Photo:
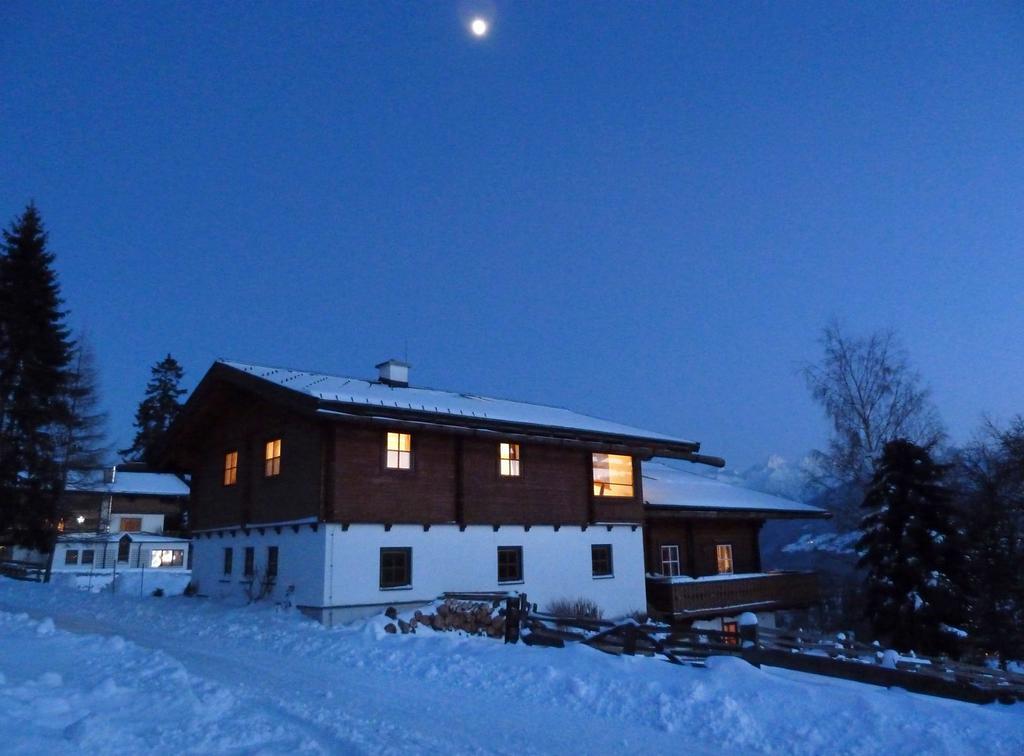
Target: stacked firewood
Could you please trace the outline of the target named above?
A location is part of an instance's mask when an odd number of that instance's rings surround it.
[[[434,613],[427,613],[417,610],[409,621],[399,618],[396,610],[390,606],[384,614],[393,621],[385,626],[385,631],[389,633],[415,633],[418,627],[430,628],[436,631],[460,631],[473,635],[484,635],[494,638],[504,637],[505,625],[504,611],[500,601],[480,602],[447,599],[434,607]]]

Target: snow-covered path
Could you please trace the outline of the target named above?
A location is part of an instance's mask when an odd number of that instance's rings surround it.
[[[181,598],[139,599],[0,580],[0,739],[5,753],[151,752],[236,753],[307,751],[325,753],[625,753],[686,747],[687,752],[840,753],[1024,753],[1024,706],[981,707],[776,670],[757,670],[736,659],[715,659],[708,670],[675,667],[653,659],[610,657],[584,647],[560,650],[505,646],[490,640],[442,635],[388,636],[377,622],[327,630],[294,614],[265,607],[229,608],[209,601]]]

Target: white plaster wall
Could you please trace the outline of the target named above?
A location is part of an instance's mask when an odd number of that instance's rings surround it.
[[[502,526],[496,533],[491,526],[469,526],[462,533],[456,525],[434,525],[426,532],[419,525],[395,525],[387,532],[382,525],[351,525],[346,532],[338,525],[326,525],[328,579],[325,606],[368,606],[430,601],[445,591],[517,591],[526,593],[542,610],[551,600],[589,598],[598,604],[606,617],[618,617],[646,607],[642,531],[625,526],[590,526],[583,532],[580,527],[563,526],[557,532],[550,526],[532,526],[528,532],[521,526]],[[380,547],[412,547],[412,589],[381,589],[379,585]],[[497,546],[522,546],[524,581],[517,584],[497,583]],[[593,544],[612,544],[614,577],[596,578],[592,575],[591,548]]]
[[[295,605],[320,607],[324,605],[324,575],[326,562],[324,549],[325,527],[320,525],[315,533],[309,525],[300,525],[296,534],[291,526],[285,525],[278,534],[274,527],[265,527],[261,535],[258,528],[250,528],[248,535],[241,529],[214,534],[197,536],[193,541],[193,577],[201,594],[219,598],[246,597],[250,580],[244,576],[244,551],[246,547],[254,547],[255,569],[259,575],[265,574],[268,546],[278,546],[278,575],[268,599],[278,601],[288,598]],[[233,548],[233,566],[231,576],[223,575],[224,550],[227,546]],[[290,594],[287,589],[294,586]]]

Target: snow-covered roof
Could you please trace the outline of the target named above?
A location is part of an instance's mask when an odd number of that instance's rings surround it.
[[[73,470],[66,486],[66,491],[73,492],[105,493],[112,494],[186,497],[190,494],[189,486],[176,475],[169,473],[116,471],[113,483],[106,483],[104,477],[105,469]]]
[[[404,386],[306,371],[255,365],[221,359],[221,363],[282,387],[326,402],[445,416],[471,420],[492,421],[627,437],[667,443],[697,446],[695,442],[578,413],[558,407],[487,397],[473,394]]]
[[[656,461],[642,462],[644,504],[652,507],[694,510],[757,511],[767,515],[819,517],[829,516],[826,510],[765,493],[722,482],[701,474],[678,469]]]
[[[190,543],[189,539],[181,538],[159,534],[140,532],[114,532],[108,533],[82,532],[62,535],[58,537],[58,543],[118,543],[123,536],[128,536],[131,541],[137,543]]]

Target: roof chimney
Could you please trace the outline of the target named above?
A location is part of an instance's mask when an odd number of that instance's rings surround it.
[[[392,386],[401,387],[407,387],[409,384],[408,377],[410,365],[406,363],[394,359],[390,359],[375,366],[379,372],[379,382]]]

